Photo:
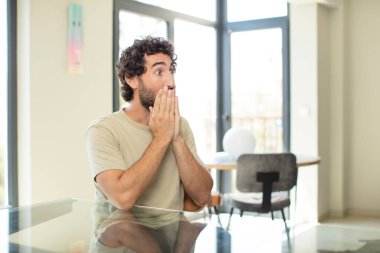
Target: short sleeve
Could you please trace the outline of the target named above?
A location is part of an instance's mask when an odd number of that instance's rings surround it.
[[[88,155],[90,163],[94,178],[101,172],[110,169],[118,169],[125,170],[126,166],[120,151],[120,145],[117,139],[107,128],[100,126],[91,126],[88,130],[86,134],[86,142]]]

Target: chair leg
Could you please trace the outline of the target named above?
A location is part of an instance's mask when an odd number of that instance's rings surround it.
[[[234,208],[232,207],[230,210],[230,214],[227,227],[226,230],[229,231],[230,224],[231,218],[231,217],[233,213]]]
[[[203,218],[205,222],[207,222],[207,218],[208,216],[206,208],[205,207],[202,211],[203,215]]]
[[[289,232],[286,221],[284,211],[285,210],[281,209],[282,217],[285,225],[286,233],[288,233]]]
[[[212,210],[210,206],[207,206],[208,214],[209,215],[206,214],[205,220],[206,220],[206,216],[209,220],[211,220],[212,216]]]
[[[241,210],[240,211],[240,217],[244,216],[243,215],[243,212],[245,211]]]
[[[274,215],[272,210],[271,212],[271,217],[273,221],[274,219]]]
[[[218,222],[221,228],[223,228],[222,224],[220,219],[219,212],[216,206],[214,206],[214,210],[217,216]]]
[[[285,226],[285,231],[287,238],[289,248],[290,246],[290,240],[289,229],[288,229],[284,213],[284,211],[282,208],[281,211],[283,219]]]

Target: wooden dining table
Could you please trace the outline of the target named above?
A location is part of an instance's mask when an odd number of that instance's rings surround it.
[[[235,159],[225,152],[216,152],[215,154],[203,156],[202,159],[206,168],[211,171],[212,170],[216,170],[220,172],[226,171],[232,171],[237,169],[237,163]],[[296,160],[298,168],[303,167],[320,164],[322,158],[318,156],[308,155],[300,155],[296,154]],[[217,192],[212,194],[211,198],[211,202],[209,204],[210,207],[214,207],[216,213],[218,214],[219,212],[216,207],[220,205],[221,201],[221,193],[230,191],[230,186],[218,186]]]
[[[226,170],[233,170],[237,168],[237,165],[236,160],[225,152],[216,152],[215,154],[209,155],[202,157],[205,165],[207,169]],[[317,165],[321,162],[321,158],[319,156],[305,155],[297,155],[296,153],[297,166],[299,167],[303,167],[313,165]]]

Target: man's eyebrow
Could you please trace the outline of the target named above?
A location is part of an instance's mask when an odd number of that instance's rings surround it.
[[[156,62],[151,66],[154,67],[158,65],[166,65],[166,63],[164,62]]]

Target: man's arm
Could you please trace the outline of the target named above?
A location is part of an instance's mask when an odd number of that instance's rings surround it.
[[[166,88],[159,91],[155,100],[154,108],[150,108],[150,118],[149,125],[153,135],[152,141],[139,160],[126,170],[121,170],[117,168],[112,168],[100,173],[96,176],[96,180],[102,191],[115,206],[122,209],[131,209],[136,202],[143,193],[155,176],[160,166],[161,162],[172,139],[174,130],[174,126],[173,93]]]
[[[127,210],[133,207],[133,206],[148,186],[155,176],[159,168],[161,162],[165,154],[168,145],[154,139],[145,151],[140,159],[133,164],[128,170],[112,169],[107,170],[100,173],[96,176],[96,181],[107,198],[118,208]]]
[[[188,196],[200,207],[206,206],[210,200],[211,194],[211,190],[213,185],[213,181],[210,174],[207,169],[200,165],[191,152],[182,137],[173,142],[172,141],[172,145],[178,168],[180,177],[185,191]]]
[[[139,221],[135,218],[133,213],[126,211],[121,212],[123,213],[116,213],[117,217],[113,217],[114,213],[104,220],[98,232],[102,231],[99,236],[98,240],[104,245],[102,250],[99,250],[99,252],[115,252],[111,249],[124,246],[122,252],[131,252],[126,249],[133,249],[133,252],[150,253],[163,253],[155,236],[151,231],[152,230],[148,227],[141,225]],[[104,246],[110,249],[109,251],[105,251]],[[116,252],[120,252],[118,249]]]
[[[185,204],[189,204],[189,200],[186,199],[186,195],[197,205],[201,207],[205,206],[210,200],[211,196],[211,192],[213,185],[213,181],[209,172],[197,161],[179,132],[180,122],[180,115],[179,110],[178,99],[176,96],[174,100],[175,112],[175,129],[173,138],[172,143],[173,150],[176,160],[177,166],[179,170],[179,174],[185,191]]]

